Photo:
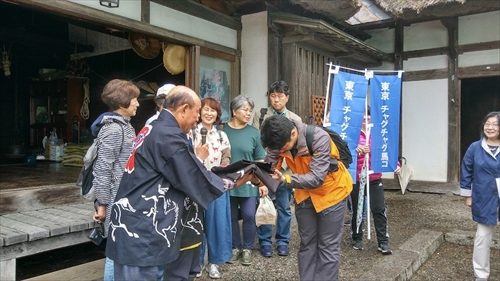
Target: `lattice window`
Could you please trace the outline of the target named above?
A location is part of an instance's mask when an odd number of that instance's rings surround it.
[[[320,126],[322,126],[325,107],[326,98],[323,96],[311,95],[311,104],[312,108],[311,109],[312,115],[315,119],[315,125]]]

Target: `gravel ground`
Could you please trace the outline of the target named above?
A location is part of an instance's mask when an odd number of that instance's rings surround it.
[[[464,205],[461,197],[449,193],[443,194],[420,193],[407,191],[403,196],[399,190],[387,190],[385,194],[388,211],[389,230],[390,236],[389,244],[395,253],[403,243],[422,229],[437,231],[444,233],[456,230],[475,231],[475,224],[471,218],[470,209]],[[224,264],[220,266],[221,280],[299,280],[297,265],[297,253],[299,246],[299,240],[296,223],[293,218],[290,245],[290,255],[286,257],[278,256],[275,249],[272,258],[265,258],[260,255],[258,242],[257,238],[253,254],[253,264],[249,266],[244,266],[238,263],[234,264]],[[423,264],[410,280],[474,280],[471,260],[472,256],[472,246],[463,246],[444,242],[427,262]],[[377,244],[372,222],[372,239],[368,240],[365,233],[363,252],[352,249],[349,231],[349,227],[345,227],[342,241],[340,273],[338,277],[342,280],[355,280],[379,262],[383,261],[384,257],[377,250]],[[500,250],[491,250],[491,274],[490,281],[500,280]],[[196,281],[211,280],[206,272]],[[386,186],[396,183],[393,181],[386,181]],[[495,231],[500,233],[500,227],[496,227]],[[375,275],[372,280],[378,280]]]
[[[399,251],[399,247],[422,229],[437,231],[444,233],[451,232],[455,230],[475,231],[475,224],[471,218],[470,209],[464,205],[461,197],[449,193],[443,194],[437,194],[413,192],[408,191],[403,196],[398,189],[396,181],[386,180],[384,184],[386,188],[396,188],[385,192],[388,214],[390,239],[389,243],[394,252]],[[249,266],[244,266],[238,263],[234,264],[224,264],[220,266],[222,280],[299,280],[297,265],[297,253],[299,246],[299,240],[295,218],[292,217],[292,230],[290,244],[290,255],[286,257],[281,257],[275,252],[272,258],[265,258],[260,255],[258,241],[253,252],[253,264]],[[411,281],[444,280],[474,280],[471,260],[472,256],[472,246],[465,246],[444,242],[435,252],[418,270],[412,277]],[[77,245],[79,246],[67,248],[19,259],[17,263],[19,280],[58,270],[104,257],[104,247]],[[340,280],[359,280],[360,276],[385,259],[377,250],[375,235],[372,229],[372,240],[367,240],[365,232],[364,251],[357,251],[352,249],[350,240],[349,227],[345,227],[342,241],[340,275]],[[500,281],[500,250],[491,250],[491,274],[490,281]],[[414,190],[438,190],[437,183],[411,182],[410,187]],[[205,271],[202,277],[195,280],[199,281],[211,280]],[[495,227],[496,235],[500,235],[500,227]],[[380,280],[375,274],[371,280]]]

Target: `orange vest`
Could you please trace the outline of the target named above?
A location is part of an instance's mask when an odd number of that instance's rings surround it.
[[[352,179],[347,169],[340,160],[338,162],[338,170],[335,172],[330,172],[327,174],[323,184],[317,188],[311,189],[302,189],[296,188],[294,192],[295,200],[297,204],[310,197],[316,212],[320,212],[344,200],[351,192],[353,187]],[[310,172],[309,166],[312,156],[306,151],[306,153],[300,153],[294,158],[288,153],[280,153],[280,157],[277,162],[276,169],[280,169],[284,158],[286,159],[286,164],[294,174],[305,174]],[[339,159],[339,153],[337,148],[334,143],[330,139],[331,147],[331,157]]]

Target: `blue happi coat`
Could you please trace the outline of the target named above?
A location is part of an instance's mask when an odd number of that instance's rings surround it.
[[[491,153],[484,138],[471,144],[465,154],[463,158],[461,169],[461,179],[460,184],[462,196],[472,196],[472,216],[474,221],[483,224],[496,225],[499,218],[499,205],[500,201],[495,178],[500,178],[500,149],[497,149],[495,154]]]
[[[124,265],[144,267],[149,266],[160,266],[173,261],[177,258],[181,245],[181,233],[186,234],[192,226],[200,221],[191,221],[181,225],[181,219],[185,210],[194,206],[184,206],[192,200],[202,209],[207,209],[210,203],[221,195],[224,191],[224,185],[222,179],[206,169],[193,153],[185,132],[181,130],[174,116],[168,110],[163,110],[160,114],[158,119],[143,128],[134,141],[133,149],[126,166],[112,209],[106,252],[106,256],[118,263]]]

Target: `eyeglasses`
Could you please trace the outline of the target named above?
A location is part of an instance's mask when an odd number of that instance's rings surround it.
[[[498,124],[494,123],[485,123],[484,126],[486,128],[490,128],[488,127],[494,128],[498,128],[499,126]]]

